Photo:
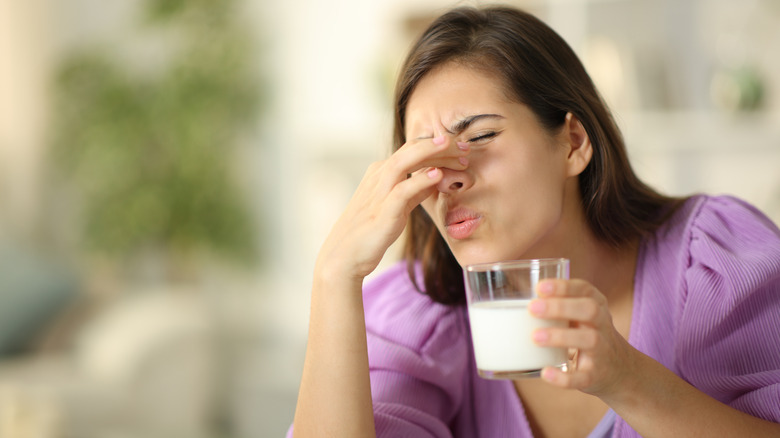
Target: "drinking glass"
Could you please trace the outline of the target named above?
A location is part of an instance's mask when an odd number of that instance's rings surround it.
[[[489,379],[515,379],[539,376],[543,367],[550,366],[565,369],[569,352],[564,348],[543,347],[535,344],[532,338],[533,331],[544,327],[565,326],[565,321],[546,320],[535,317],[529,312],[528,305],[536,296],[536,285],[542,279],[569,279],[569,260],[564,258],[509,261],[471,265],[464,267],[464,277],[473,347],[478,371],[481,377]]]

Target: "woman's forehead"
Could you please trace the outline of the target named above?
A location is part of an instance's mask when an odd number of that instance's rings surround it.
[[[496,80],[495,75],[489,75],[482,71],[459,64],[450,64],[432,71],[422,78],[411,94],[406,110],[406,122],[407,128],[412,128],[421,123],[428,123],[432,120],[437,120],[447,127],[454,127],[463,120],[476,115],[491,114],[496,114],[498,109],[509,103],[505,96],[501,81]]]

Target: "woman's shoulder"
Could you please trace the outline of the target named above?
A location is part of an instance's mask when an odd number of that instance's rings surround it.
[[[729,196],[698,196],[688,200],[689,214],[684,222],[686,230],[684,243],[688,248],[687,266],[683,278],[683,307],[679,310],[675,348],[678,373],[695,386],[716,398],[744,411],[766,419],[778,419],[778,409],[769,402],[777,393],[780,383],[780,326],[776,323],[780,318],[780,229],[760,211],[745,201]]]
[[[689,246],[691,264],[704,262],[711,268],[717,270],[728,269],[730,264],[734,264],[765,268],[776,271],[780,270],[780,229],[769,218],[753,205],[741,199],[731,196],[714,196],[698,195],[690,199],[686,204],[690,204],[689,213],[686,223],[685,243]]]
[[[366,281],[363,290],[363,296],[366,326],[368,332],[417,351],[429,344],[436,338],[451,338],[463,335],[462,324],[462,307],[448,306],[435,302],[418,288],[424,286],[419,266],[415,266],[416,285],[410,277],[406,262],[398,262]]]
[[[719,307],[718,312],[729,313],[737,303],[750,302],[756,305],[760,301],[765,305],[770,301],[777,307],[779,297],[775,292],[780,291],[780,230],[770,219],[754,206],[736,197],[697,195],[688,199],[656,235],[655,248],[665,248],[655,251],[653,255],[656,265],[663,268],[656,271],[664,273],[664,282],[679,279],[682,293],[679,298],[689,312],[703,306],[713,311],[712,306]]]
[[[695,230],[709,235],[736,236],[742,236],[753,240],[757,236],[763,237],[770,236],[777,238],[780,234],[780,229],[766,215],[753,205],[739,198],[728,195],[713,196],[703,195],[696,195],[689,200],[695,207],[691,222]]]
[[[780,229],[769,218],[753,205],[736,197],[725,195],[718,196],[696,195],[687,199],[655,234],[654,239],[669,247],[681,247],[689,252],[690,257],[706,257],[721,255],[732,255],[747,256],[751,254],[778,254],[780,250]]]
[[[760,290],[764,292],[780,288],[780,230],[770,219],[749,203],[731,196],[695,195],[683,202],[664,225],[645,241],[643,248],[641,279],[646,282],[645,289],[657,291],[649,298],[659,300],[659,304],[674,302],[677,309],[688,308],[697,304],[729,303],[733,304],[749,297],[758,297],[753,292]]]
[[[703,301],[720,302],[722,307],[744,302],[760,307],[770,304],[776,308],[779,304],[777,292],[780,292],[780,229],[766,216],[756,208],[743,200],[729,196],[701,197],[699,209],[690,224],[689,241],[689,260],[686,278],[689,294],[698,289]]]

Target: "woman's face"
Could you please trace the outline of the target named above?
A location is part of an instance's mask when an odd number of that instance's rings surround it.
[[[437,190],[421,204],[435,224],[461,265],[525,258],[556,257],[563,255],[568,238],[567,230],[573,217],[570,206],[579,204],[570,200],[578,197],[576,177],[571,177],[569,134],[551,134],[542,127],[535,116],[526,105],[510,102],[501,88],[501,81],[483,72],[455,63],[449,63],[427,74],[419,83],[411,96],[406,113],[406,139],[436,136],[445,133],[470,144],[469,165],[465,171],[443,168],[444,177]]]

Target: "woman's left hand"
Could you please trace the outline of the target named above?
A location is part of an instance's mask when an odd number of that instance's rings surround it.
[[[538,345],[552,347],[561,347],[573,349],[575,353],[566,371],[550,367],[545,368],[542,373],[543,379],[559,387],[577,389],[596,396],[606,395],[621,388],[621,382],[633,370],[632,364],[639,353],[618,332],[614,325],[605,296],[591,284],[583,280],[573,279],[571,280],[547,280],[539,283],[537,291],[541,298],[534,300],[530,307],[532,314],[540,318],[570,321],[568,327],[554,327],[539,329],[534,332],[534,339]]]

